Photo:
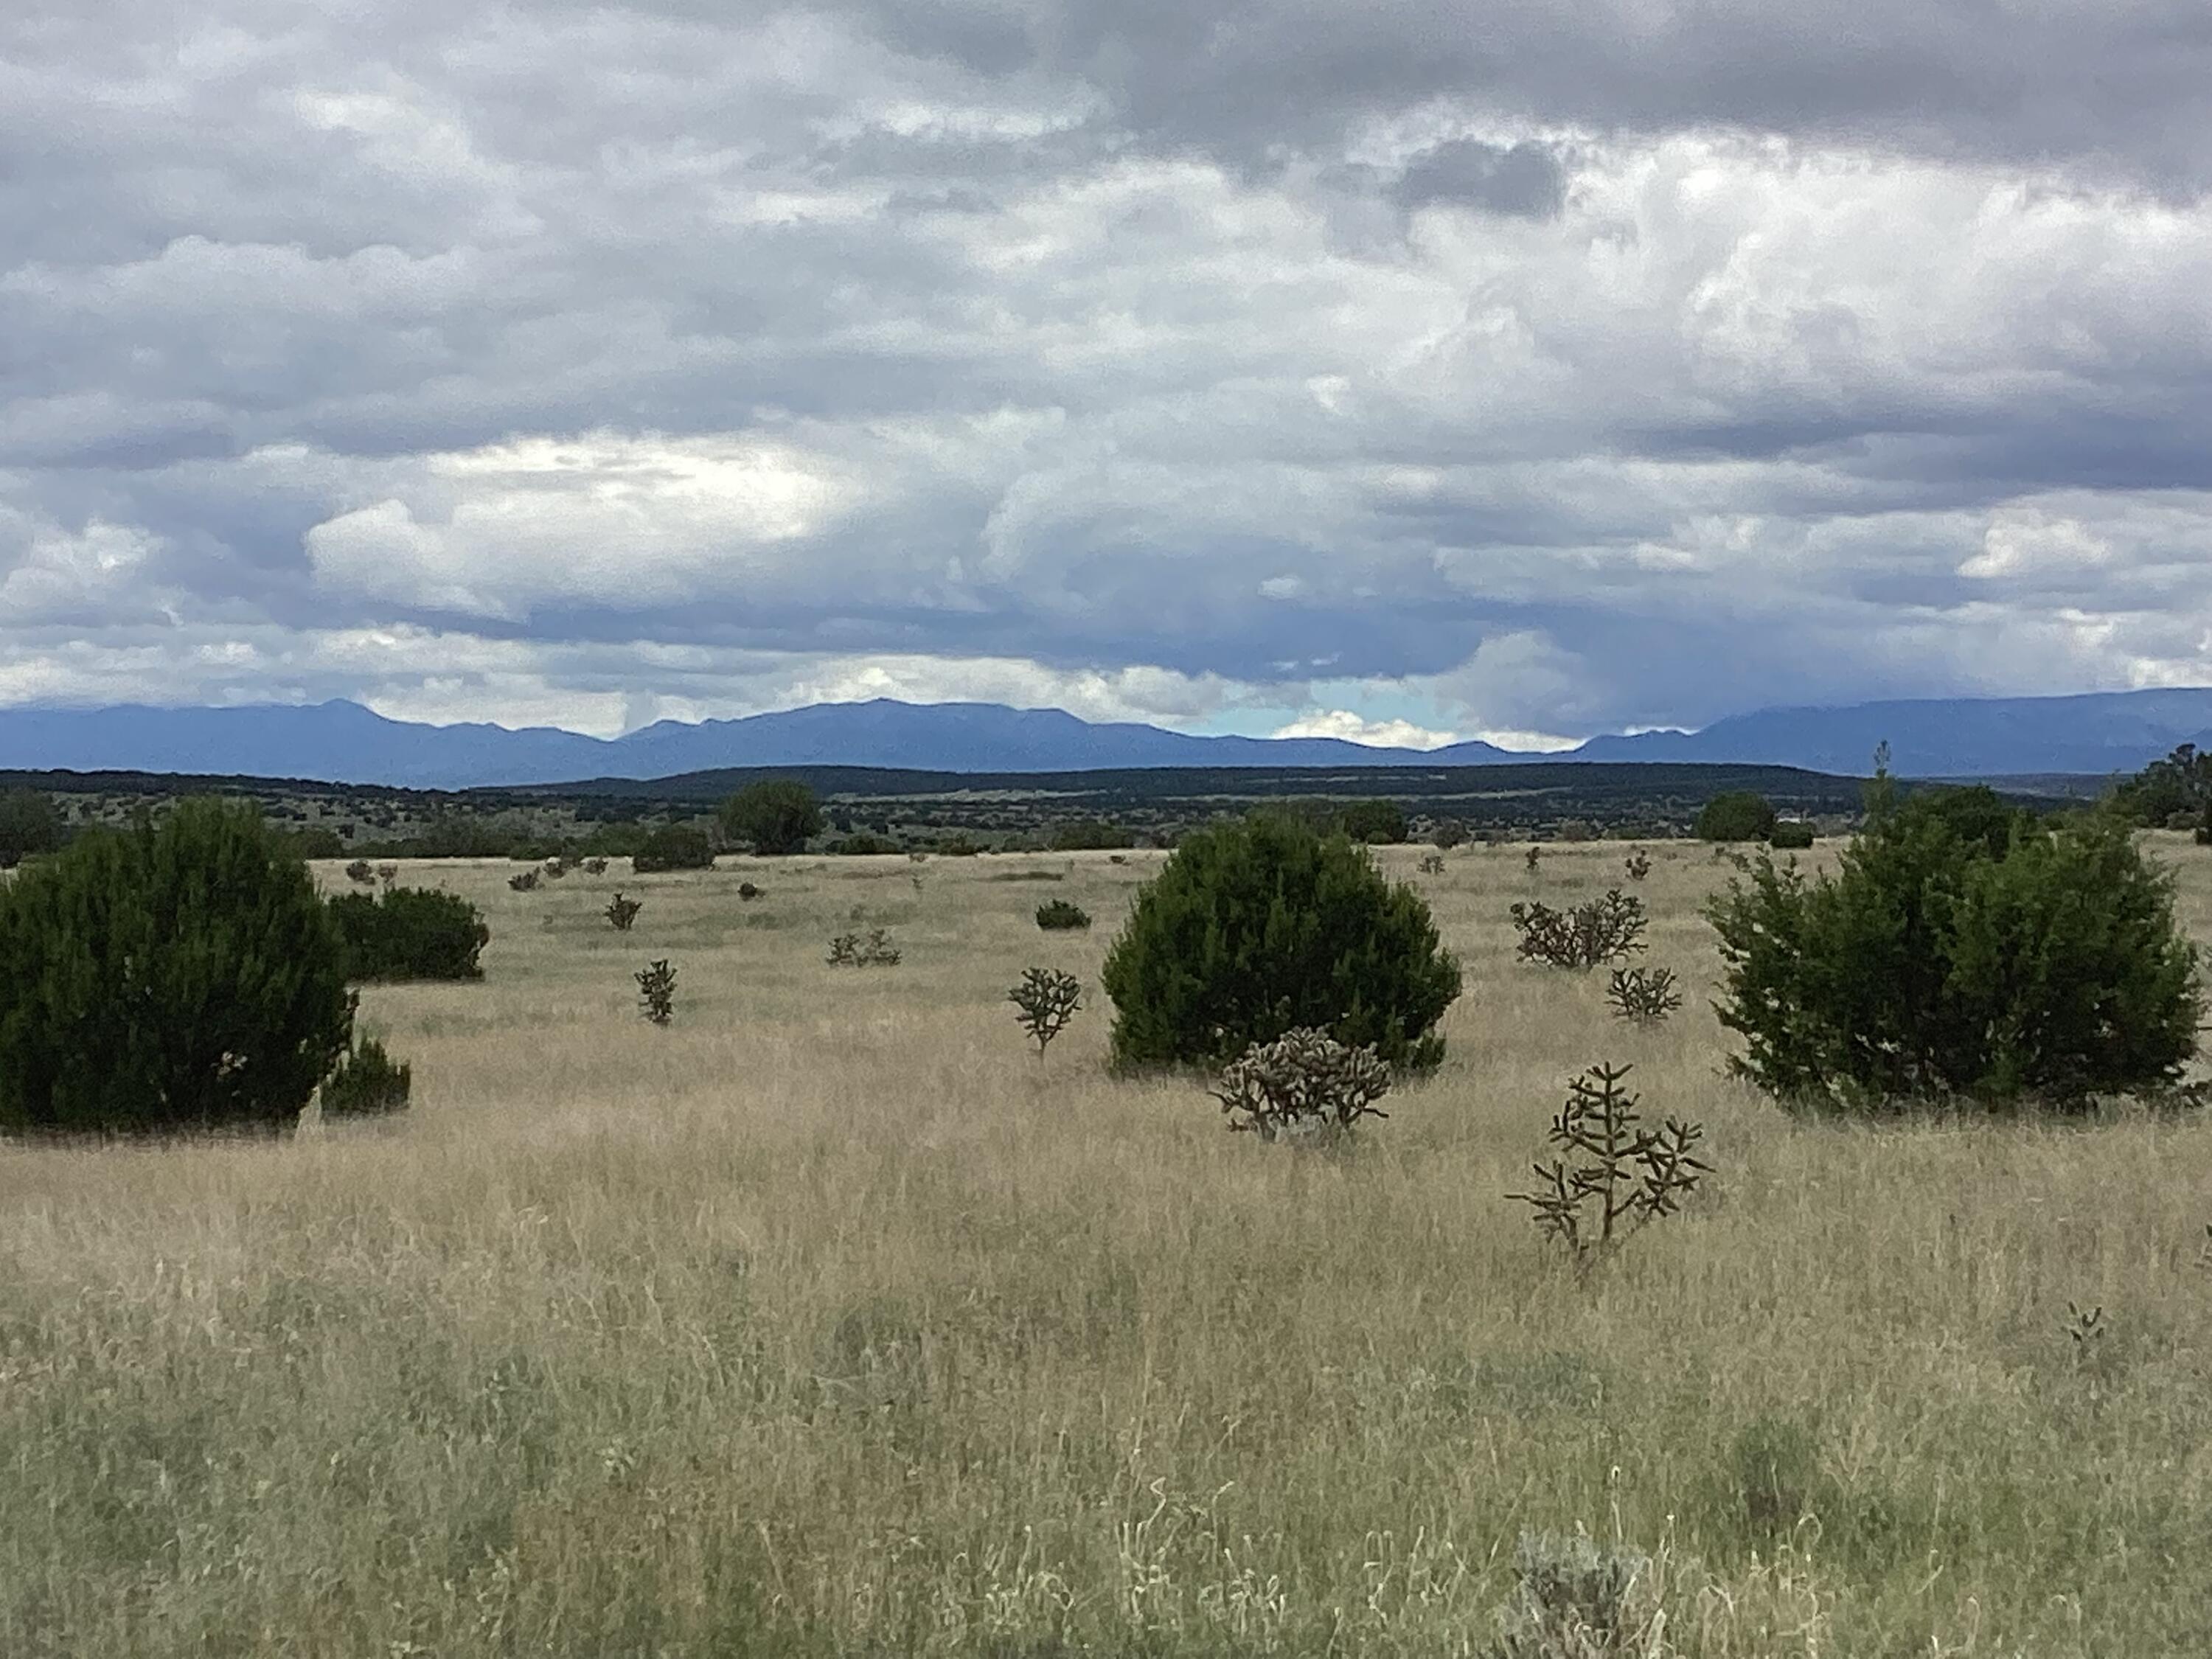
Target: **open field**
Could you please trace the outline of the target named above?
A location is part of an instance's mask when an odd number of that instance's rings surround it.
[[[1697,906],[1728,872],[1703,846],[1654,843],[1652,963],[1686,975],[1692,1006],[1654,1033],[1621,1026],[1588,979],[1513,963],[1508,903],[1593,896],[1616,877],[1619,843],[1550,847],[1534,877],[1516,848],[1462,848],[1425,877],[1410,847],[1383,859],[1429,894],[1468,970],[1445,1066],[1341,1157],[1232,1137],[1195,1084],[1112,1082],[1102,1072],[1108,1010],[1093,1006],[1041,1064],[1025,1051],[1002,994],[1028,963],[1096,970],[1127,899],[1158,855],[741,860],[705,875],[568,878],[515,895],[507,863],[416,865],[405,879],[468,893],[494,928],[482,984],[372,988],[363,1012],[416,1070],[416,1108],[398,1125],[256,1145],[0,1155],[0,1656],[433,1656],[1480,1654],[1522,1528],[1588,1531],[1658,1555],[1668,1651],[1688,1655],[2200,1656],[2212,1650],[2211,1125],[2130,1114],[2094,1126],[1850,1127],[1794,1121],[1721,1076],[1725,1037],[1705,1002],[1717,963]],[[1571,1073],[1599,1059],[1633,1060],[1648,1111],[1702,1119],[1717,1176],[1585,1285],[1510,1203]],[[2212,940],[2212,859],[2166,836],[2193,934]],[[856,971],[823,964],[830,933],[884,927],[903,964]],[[665,956],[680,975],[672,1029],[638,1018],[632,972]],[[1030,912],[1061,896],[1094,913],[1090,934],[1039,933]],[[647,905],[626,936],[599,916],[617,884]],[[2069,1337],[2069,1303],[2102,1309],[2102,1335]]]

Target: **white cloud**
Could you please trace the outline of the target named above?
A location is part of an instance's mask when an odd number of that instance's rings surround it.
[[[1430,730],[1402,719],[1374,720],[1346,710],[1312,711],[1276,729],[1271,735],[1279,738],[1330,738],[1372,746],[1425,750],[1440,748],[1459,740],[1454,732]]]

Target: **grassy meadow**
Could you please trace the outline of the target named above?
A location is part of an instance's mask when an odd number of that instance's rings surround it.
[[[398,1122],[258,1144],[58,1151],[0,1146],[0,1656],[940,1655],[1475,1655],[1488,1650],[1523,1529],[1588,1533],[1651,1554],[1663,1652],[1689,1656],[2202,1656],[2212,1648],[2212,1126],[2131,1113],[2092,1125],[1855,1127],[1794,1121],[1725,1078],[1703,898],[1730,872],[1703,846],[1654,843],[1650,954],[1686,978],[1690,1006],[1648,1033],[1611,1017],[1602,981],[1515,963],[1508,903],[1587,898],[1619,879],[1620,843],[1549,847],[1533,876],[1517,848],[1462,848],[1427,876],[1407,848],[1382,856],[1428,896],[1467,972],[1444,1064],[1340,1155],[1233,1137],[1195,1083],[1111,1081],[1103,1069],[1109,1011],[1098,998],[1040,1065],[1003,997],[1024,965],[1066,966],[1087,982],[1155,854],[748,861],[683,876],[584,875],[513,894],[507,863],[416,864],[403,879],[465,892],[494,929],[481,984],[373,988],[363,1017],[415,1070],[415,1108]],[[1598,1059],[1632,1061],[1646,1110],[1706,1125],[1710,1188],[1583,1281],[1512,1203],[1571,1074]],[[2192,933],[2212,941],[2212,859],[2166,836]],[[881,926],[905,952],[897,968],[830,968],[829,936]],[[674,1024],[640,1019],[633,972],[661,957],[678,969]],[[1093,912],[1090,933],[1040,933],[1030,913],[1057,896]],[[646,905],[627,935],[599,915],[617,884]]]

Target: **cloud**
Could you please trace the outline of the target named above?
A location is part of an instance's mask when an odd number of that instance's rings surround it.
[[[1437,749],[1459,740],[1453,732],[1429,730],[1406,720],[1372,720],[1346,709],[1312,712],[1276,729],[1270,735],[1279,738],[1328,738],[1375,746],[1423,750]]]
[[[1963,690],[2055,691],[2212,678],[2212,19],[2180,3],[2015,8],[1999,28],[1895,0],[1831,15],[1761,4],[1505,3],[1474,27],[1436,0],[1360,8],[1259,0],[1220,9],[1079,1],[495,8],[477,0],[329,11],[216,0],[186,15],[105,0],[60,15],[0,20],[0,144],[36,162],[0,178],[0,699],[356,695],[420,711],[513,710],[601,729],[663,709],[737,711],[832,695],[984,696],[1203,726],[1243,711],[1522,737],[1700,721],[1756,705]]]

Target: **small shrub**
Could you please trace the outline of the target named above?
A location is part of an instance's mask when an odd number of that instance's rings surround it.
[[[411,1092],[411,1067],[404,1063],[394,1064],[380,1042],[372,1037],[361,1040],[339,1062],[320,1087],[320,1107],[325,1120],[385,1116],[408,1109]]]
[[[1373,1047],[1382,1060],[1399,1069],[1425,1070],[1441,1060],[1444,1042],[1435,1028],[1461,988],[1459,963],[1443,946],[1427,904],[1408,886],[1387,881],[1365,851],[1281,816],[1258,814],[1240,822],[1212,825],[1190,834],[1139,894],[1127,923],[1108,952],[1102,980],[1116,1008],[1112,1045],[1118,1067],[1220,1064],[1296,1029],[1317,1026],[1347,1045]]]
[[[875,928],[864,934],[851,933],[834,936],[830,942],[827,961],[832,965],[857,967],[898,965],[902,956],[884,929]]]
[[[1615,969],[1607,988],[1607,1000],[1620,1018],[1647,1027],[1660,1023],[1682,1006],[1683,1000],[1671,969],[1648,969],[1640,966],[1631,969]]]
[[[630,930],[643,907],[642,902],[628,898],[618,890],[603,913],[615,931],[626,933]]]
[[[541,866],[541,873],[545,880],[557,880],[564,878],[571,866],[557,856],[545,860]]]
[[[1531,1166],[1539,1183],[1537,1191],[1507,1195],[1533,1206],[1534,1222],[1547,1236],[1565,1244],[1582,1261],[1601,1255],[1653,1219],[1674,1213],[1711,1167],[1693,1156],[1703,1127],[1668,1118],[1658,1131],[1640,1127],[1639,1097],[1620,1087],[1632,1068],[1600,1063],[1569,1082],[1569,1100],[1552,1124],[1548,1139],[1562,1152],[1587,1160],[1572,1165],[1559,1158]]]
[[[714,861],[714,844],[706,831],[690,823],[664,824],[647,835],[633,856],[633,872],[641,874],[712,868]]]
[[[1060,969],[1033,967],[1025,969],[1021,981],[1007,992],[1007,999],[1017,1006],[1017,1019],[1036,1045],[1041,1060],[1048,1044],[1069,1025],[1081,1005],[1081,985],[1073,975]]]
[[[1630,881],[1639,883],[1648,878],[1653,866],[1652,860],[1644,848],[1637,847],[1623,860],[1624,873]]]
[[[1816,836],[1814,824],[1802,820],[1778,820],[1768,836],[1768,845],[1778,850],[1808,850],[1815,844]]]
[[[1741,1518],[1752,1538],[1763,1540],[1789,1536],[1812,1510],[1822,1481],[1816,1437],[1802,1422],[1760,1415],[1737,1431],[1728,1452],[1735,1498],[1741,1508]]]
[[[1586,820],[1570,818],[1560,822],[1557,831],[1559,839],[1568,843],[1585,843],[1598,838],[1599,830],[1597,826]]]
[[[659,1027],[668,1026],[672,1018],[677,974],[668,960],[661,959],[650,963],[635,975],[640,991],[640,1007],[644,1018]]]
[[[2069,1299],[2068,1305],[2069,1318],[2061,1327],[2061,1332],[2069,1339],[2072,1360],[2077,1370],[2093,1366],[2103,1353],[2105,1340],[2110,1328],[2100,1304],[2086,1310]]]
[[[375,870],[368,859],[356,859],[345,866],[344,873],[349,879],[356,884],[365,885],[373,884],[375,880]]]
[[[740,881],[737,890],[740,902],[751,902],[763,896],[763,890],[750,880]]]
[[[874,856],[893,854],[902,850],[899,842],[885,836],[866,832],[856,832],[832,841],[826,849],[831,854],[840,856]]]
[[[538,869],[533,868],[509,876],[507,884],[511,890],[519,892],[527,892],[534,890],[539,886],[540,874]]]
[[[1455,818],[1446,818],[1437,821],[1431,833],[1431,842],[1438,852],[1449,852],[1468,840],[1468,831],[1463,823]]]
[[[592,856],[583,860],[582,867],[587,874],[596,876],[604,874],[608,867],[608,860],[601,856]]]
[[[1625,1548],[1599,1546],[1581,1534],[1568,1538],[1523,1531],[1516,1552],[1517,1583],[1512,1597],[1498,1612],[1498,1640],[1484,1659],[1632,1659],[1660,1652],[1660,1634],[1665,1622],[1659,1615],[1656,1569],[1647,1557]]]
[[[1775,810],[1764,796],[1750,791],[1733,791],[1717,795],[1705,803],[1694,822],[1693,833],[1698,839],[1718,842],[1754,842],[1765,840],[1773,831],[1778,819]]]
[[[349,981],[471,980],[483,977],[478,955],[490,936],[479,911],[458,895],[424,890],[391,888],[376,896],[353,892],[331,898],[328,907],[343,942],[345,974]]]
[[[1601,898],[1562,911],[1539,902],[1515,902],[1509,912],[1520,937],[1516,949],[1519,959],[1583,971],[1645,949],[1641,938],[1649,923],[1643,901],[1613,888]]]
[[[1525,866],[1527,872],[1534,876],[1538,872],[1541,857],[1541,848],[1540,845],[1533,843],[1527,848],[1525,858]]]
[[[1440,876],[1445,872],[1445,861],[1440,854],[1430,854],[1420,858],[1418,862],[1418,867],[1421,873],[1432,876]]]
[[[1392,1087],[1391,1070],[1371,1047],[1349,1047],[1317,1028],[1297,1028],[1272,1042],[1256,1042],[1223,1072],[1212,1092],[1233,1131],[1256,1133],[1266,1142],[1292,1137],[1340,1138],[1364,1117],[1388,1117],[1376,1104]]]
[[[1091,916],[1079,907],[1066,900],[1056,898],[1038,907],[1035,913],[1036,924],[1040,929],[1049,931],[1087,929],[1091,926]]]
[[[396,864],[389,862],[377,865],[375,873],[380,883],[387,891],[395,886],[399,874],[399,866]]]

